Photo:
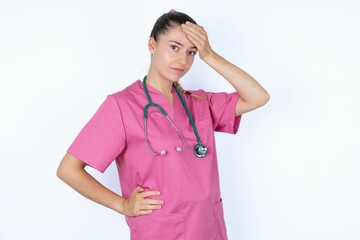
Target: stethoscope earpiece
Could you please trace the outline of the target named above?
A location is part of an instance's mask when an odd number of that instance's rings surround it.
[[[208,151],[207,147],[204,145],[200,143],[199,143],[195,145],[194,149],[194,153],[197,157],[202,158],[206,156]]]

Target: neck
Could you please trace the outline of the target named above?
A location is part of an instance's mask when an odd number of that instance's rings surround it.
[[[146,83],[150,85],[154,88],[161,92],[164,96],[168,96],[171,95],[172,87],[172,82],[159,76],[154,76],[153,74],[149,73],[146,78]]]

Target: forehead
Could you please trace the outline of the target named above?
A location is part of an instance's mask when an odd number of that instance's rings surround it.
[[[176,26],[171,27],[166,33],[159,36],[159,42],[164,42],[175,41],[180,43],[186,47],[195,47],[193,43],[187,38],[186,34],[182,31],[182,27],[178,25],[174,25]]]

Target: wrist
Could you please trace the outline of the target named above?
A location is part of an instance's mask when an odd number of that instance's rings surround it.
[[[214,61],[216,61],[217,56],[218,56],[216,52],[212,51],[210,51],[210,52],[201,58],[204,61],[209,64],[210,63]]]
[[[119,213],[123,215],[125,215],[125,205],[126,199],[124,197],[118,196],[120,197],[116,199],[113,206],[113,210],[114,210]]]

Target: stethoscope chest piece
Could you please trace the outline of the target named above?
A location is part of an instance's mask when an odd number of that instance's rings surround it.
[[[208,151],[207,147],[204,145],[200,143],[199,143],[195,145],[194,149],[194,153],[197,157],[202,158],[206,156]]]

